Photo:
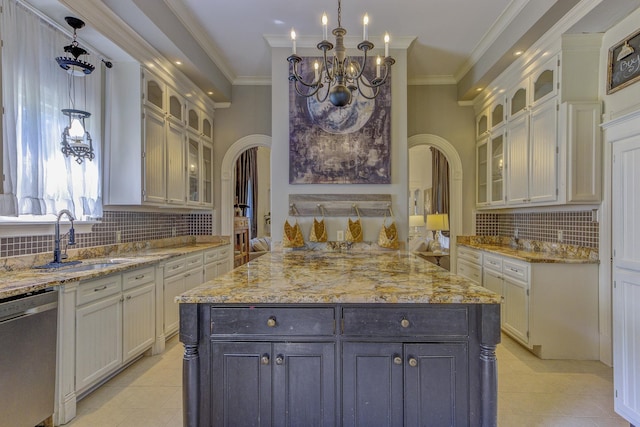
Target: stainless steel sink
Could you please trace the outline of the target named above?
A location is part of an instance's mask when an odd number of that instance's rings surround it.
[[[82,261],[75,261],[56,263],[51,263],[36,267],[38,269],[45,269],[48,271],[73,272],[77,272],[97,270],[106,268],[128,262],[130,260],[120,259],[113,259],[108,261],[98,262],[92,262],[82,263]]]

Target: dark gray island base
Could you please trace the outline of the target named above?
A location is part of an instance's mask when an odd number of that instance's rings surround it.
[[[305,426],[391,426],[497,426],[497,376],[495,350],[500,338],[499,303],[394,304],[254,304],[181,303],[180,308],[180,340],[185,346],[183,366],[184,427],[209,426]]]

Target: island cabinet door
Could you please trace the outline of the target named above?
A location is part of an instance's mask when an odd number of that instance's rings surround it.
[[[422,343],[420,344],[406,344],[404,350],[404,369],[405,403],[404,426],[469,426],[468,369],[467,343]]]
[[[281,426],[329,427],[336,425],[335,353],[335,343],[273,343],[273,393],[272,397],[273,405],[273,426]]]
[[[229,427],[246,426],[267,427],[272,426],[271,417],[272,402],[271,397],[271,368],[272,360],[270,343],[248,342],[213,342],[211,346],[212,351],[211,376],[212,387],[211,426],[216,427]]]
[[[394,427],[411,424],[403,424],[403,347],[401,343],[378,343],[344,342],[343,347],[343,365],[342,378],[343,408],[342,413],[343,427],[380,426]]]

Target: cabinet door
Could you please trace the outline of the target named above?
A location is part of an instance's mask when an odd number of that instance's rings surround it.
[[[522,115],[508,123],[507,143],[506,147],[507,161],[505,174],[507,183],[507,204],[517,204],[526,202],[529,195],[528,187],[529,175],[529,151],[528,147],[529,135],[529,119],[528,115]]]
[[[273,362],[270,343],[248,342],[212,342],[211,381],[216,386],[212,387],[211,421],[213,427],[226,427],[249,426],[268,427],[272,425],[271,416],[272,401],[271,366]],[[281,393],[286,393],[285,389],[277,391]]]
[[[75,390],[80,391],[95,383],[120,366],[122,362],[122,328],[121,293],[78,307],[76,311],[76,383]]]
[[[217,275],[219,276],[228,272],[231,271],[231,263],[230,259],[227,258],[227,259],[219,261],[216,263],[217,267]]]
[[[123,361],[125,362],[137,356],[153,345],[155,338],[155,283],[145,285],[131,289],[123,294]]]
[[[167,130],[167,164],[166,168],[167,182],[167,202],[171,204],[186,204],[185,193],[185,134],[184,127],[169,122]]]
[[[343,346],[342,363],[343,427],[368,426],[385,426],[392,427],[412,424],[403,424],[403,362],[402,343],[378,343],[344,342]]]
[[[504,279],[504,301],[503,308],[504,320],[503,325],[504,329],[517,339],[528,345],[529,337],[529,298],[528,285],[505,276]]]
[[[144,200],[148,202],[159,203],[165,203],[166,193],[165,154],[165,120],[163,116],[152,109],[145,107],[144,116],[144,179]]]
[[[201,197],[201,202],[206,206],[213,207],[213,147],[207,143],[202,143],[202,150],[201,173],[202,180],[201,189],[202,196]]]
[[[184,280],[185,292],[193,288],[202,284],[203,282],[203,269],[201,265],[188,271],[184,275]]]
[[[404,426],[469,426],[468,366],[467,343],[423,343],[423,344],[405,344],[404,373],[405,405]],[[381,425],[373,423],[360,425]]]
[[[189,132],[187,138],[187,148],[188,152],[187,156],[188,172],[188,179],[187,200],[189,204],[200,204],[201,200],[201,178],[202,166],[200,161],[201,159],[201,150],[199,137]]]
[[[273,426],[299,426],[312,427],[333,426],[336,422],[335,357],[335,348],[333,343],[274,343],[273,348]]]
[[[529,193],[529,201],[533,203],[555,201],[557,197],[557,142],[558,138],[557,131],[557,119],[558,115],[556,98],[554,98],[532,109],[530,120],[530,170]]]
[[[489,146],[489,159],[490,181],[489,188],[490,200],[490,205],[494,206],[504,204],[504,148],[504,126],[492,133]]]
[[[217,263],[215,262],[211,262],[213,263],[205,264],[204,269],[204,282],[206,282],[213,279],[218,276],[217,269]]]
[[[502,273],[485,268],[483,270],[483,286],[488,289],[502,296],[504,296],[503,282]],[[500,304],[501,314],[501,326],[504,322],[504,304]]]
[[[177,274],[179,275],[164,279],[164,332],[166,336],[178,330],[179,322],[179,306],[175,301],[175,297],[185,292],[185,282],[182,274]]]
[[[488,192],[488,178],[489,174],[488,161],[488,137],[485,137],[478,142],[476,149],[476,157],[477,161],[476,166],[477,197],[476,201],[477,205],[482,206],[487,204],[489,199]]]

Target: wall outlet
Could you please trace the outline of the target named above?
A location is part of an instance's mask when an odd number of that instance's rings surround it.
[[[558,242],[563,242],[564,238],[563,240],[563,230],[558,230],[557,233],[557,238]]]
[[[344,241],[344,230],[338,230],[336,240],[340,242],[343,241]]]
[[[121,231],[119,230],[115,232],[115,242],[117,243],[121,243],[122,239],[121,238]]]

